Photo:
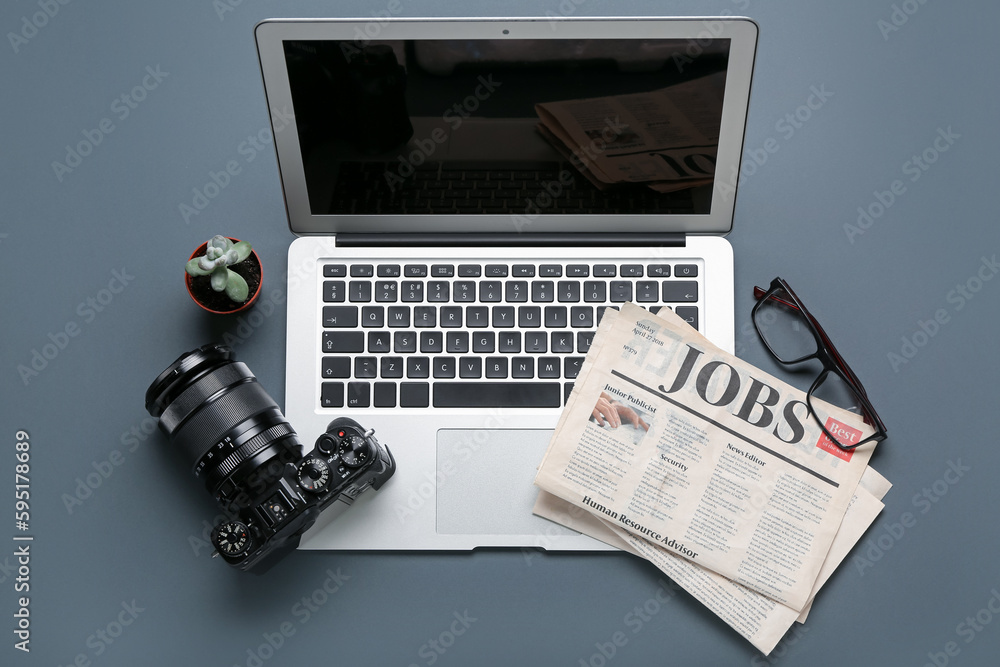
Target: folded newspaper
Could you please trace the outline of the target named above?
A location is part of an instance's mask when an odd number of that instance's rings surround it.
[[[846,453],[829,441],[809,413],[804,393],[719,349],[671,312],[656,315],[629,303],[618,313],[607,311],[534,481],[543,491],[535,512],[650,560],[767,654],[796,619],[802,620],[815,593],[876,517],[889,483],[867,466],[874,443]],[[845,437],[864,438],[872,431],[858,415],[814,400],[815,407],[828,430],[836,429]],[[590,516],[565,511],[568,506],[585,509]]]

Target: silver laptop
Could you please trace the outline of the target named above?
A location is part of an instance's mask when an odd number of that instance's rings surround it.
[[[304,549],[468,549],[499,546],[575,550],[603,549],[605,545],[532,515],[534,473],[603,313],[630,300],[650,309],[671,308],[723,348],[734,348],[733,255],[725,236],[732,224],[758,27],[747,18],[532,19],[335,20],[267,20],[256,27],[256,38],[290,227],[297,236],[288,255],[286,415],[306,442],[312,442],[334,417],[345,415],[372,429],[396,456],[397,473],[381,490],[365,494],[335,521],[324,515],[301,541]]]

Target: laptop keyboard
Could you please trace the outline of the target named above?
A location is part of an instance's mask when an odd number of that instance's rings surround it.
[[[323,266],[320,406],[326,408],[363,408],[562,407],[570,392],[605,310],[631,300],[655,313],[665,306],[697,328],[699,324],[699,272],[697,263],[651,262],[421,263],[328,263]]]

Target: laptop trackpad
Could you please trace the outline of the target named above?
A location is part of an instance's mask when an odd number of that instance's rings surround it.
[[[513,429],[491,430],[440,429],[438,433],[436,459],[437,489],[437,532],[447,534],[576,534],[575,532],[533,515],[531,511],[537,494],[533,481],[552,434],[551,429]]]

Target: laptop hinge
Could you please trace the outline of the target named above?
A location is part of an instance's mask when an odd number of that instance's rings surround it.
[[[616,247],[645,247],[650,246],[685,247],[685,235],[681,233],[541,233],[523,234],[501,233],[470,233],[460,234],[438,233],[410,234],[392,234],[337,233],[336,244],[342,247],[476,247],[484,246],[531,247],[568,247],[591,246]]]

